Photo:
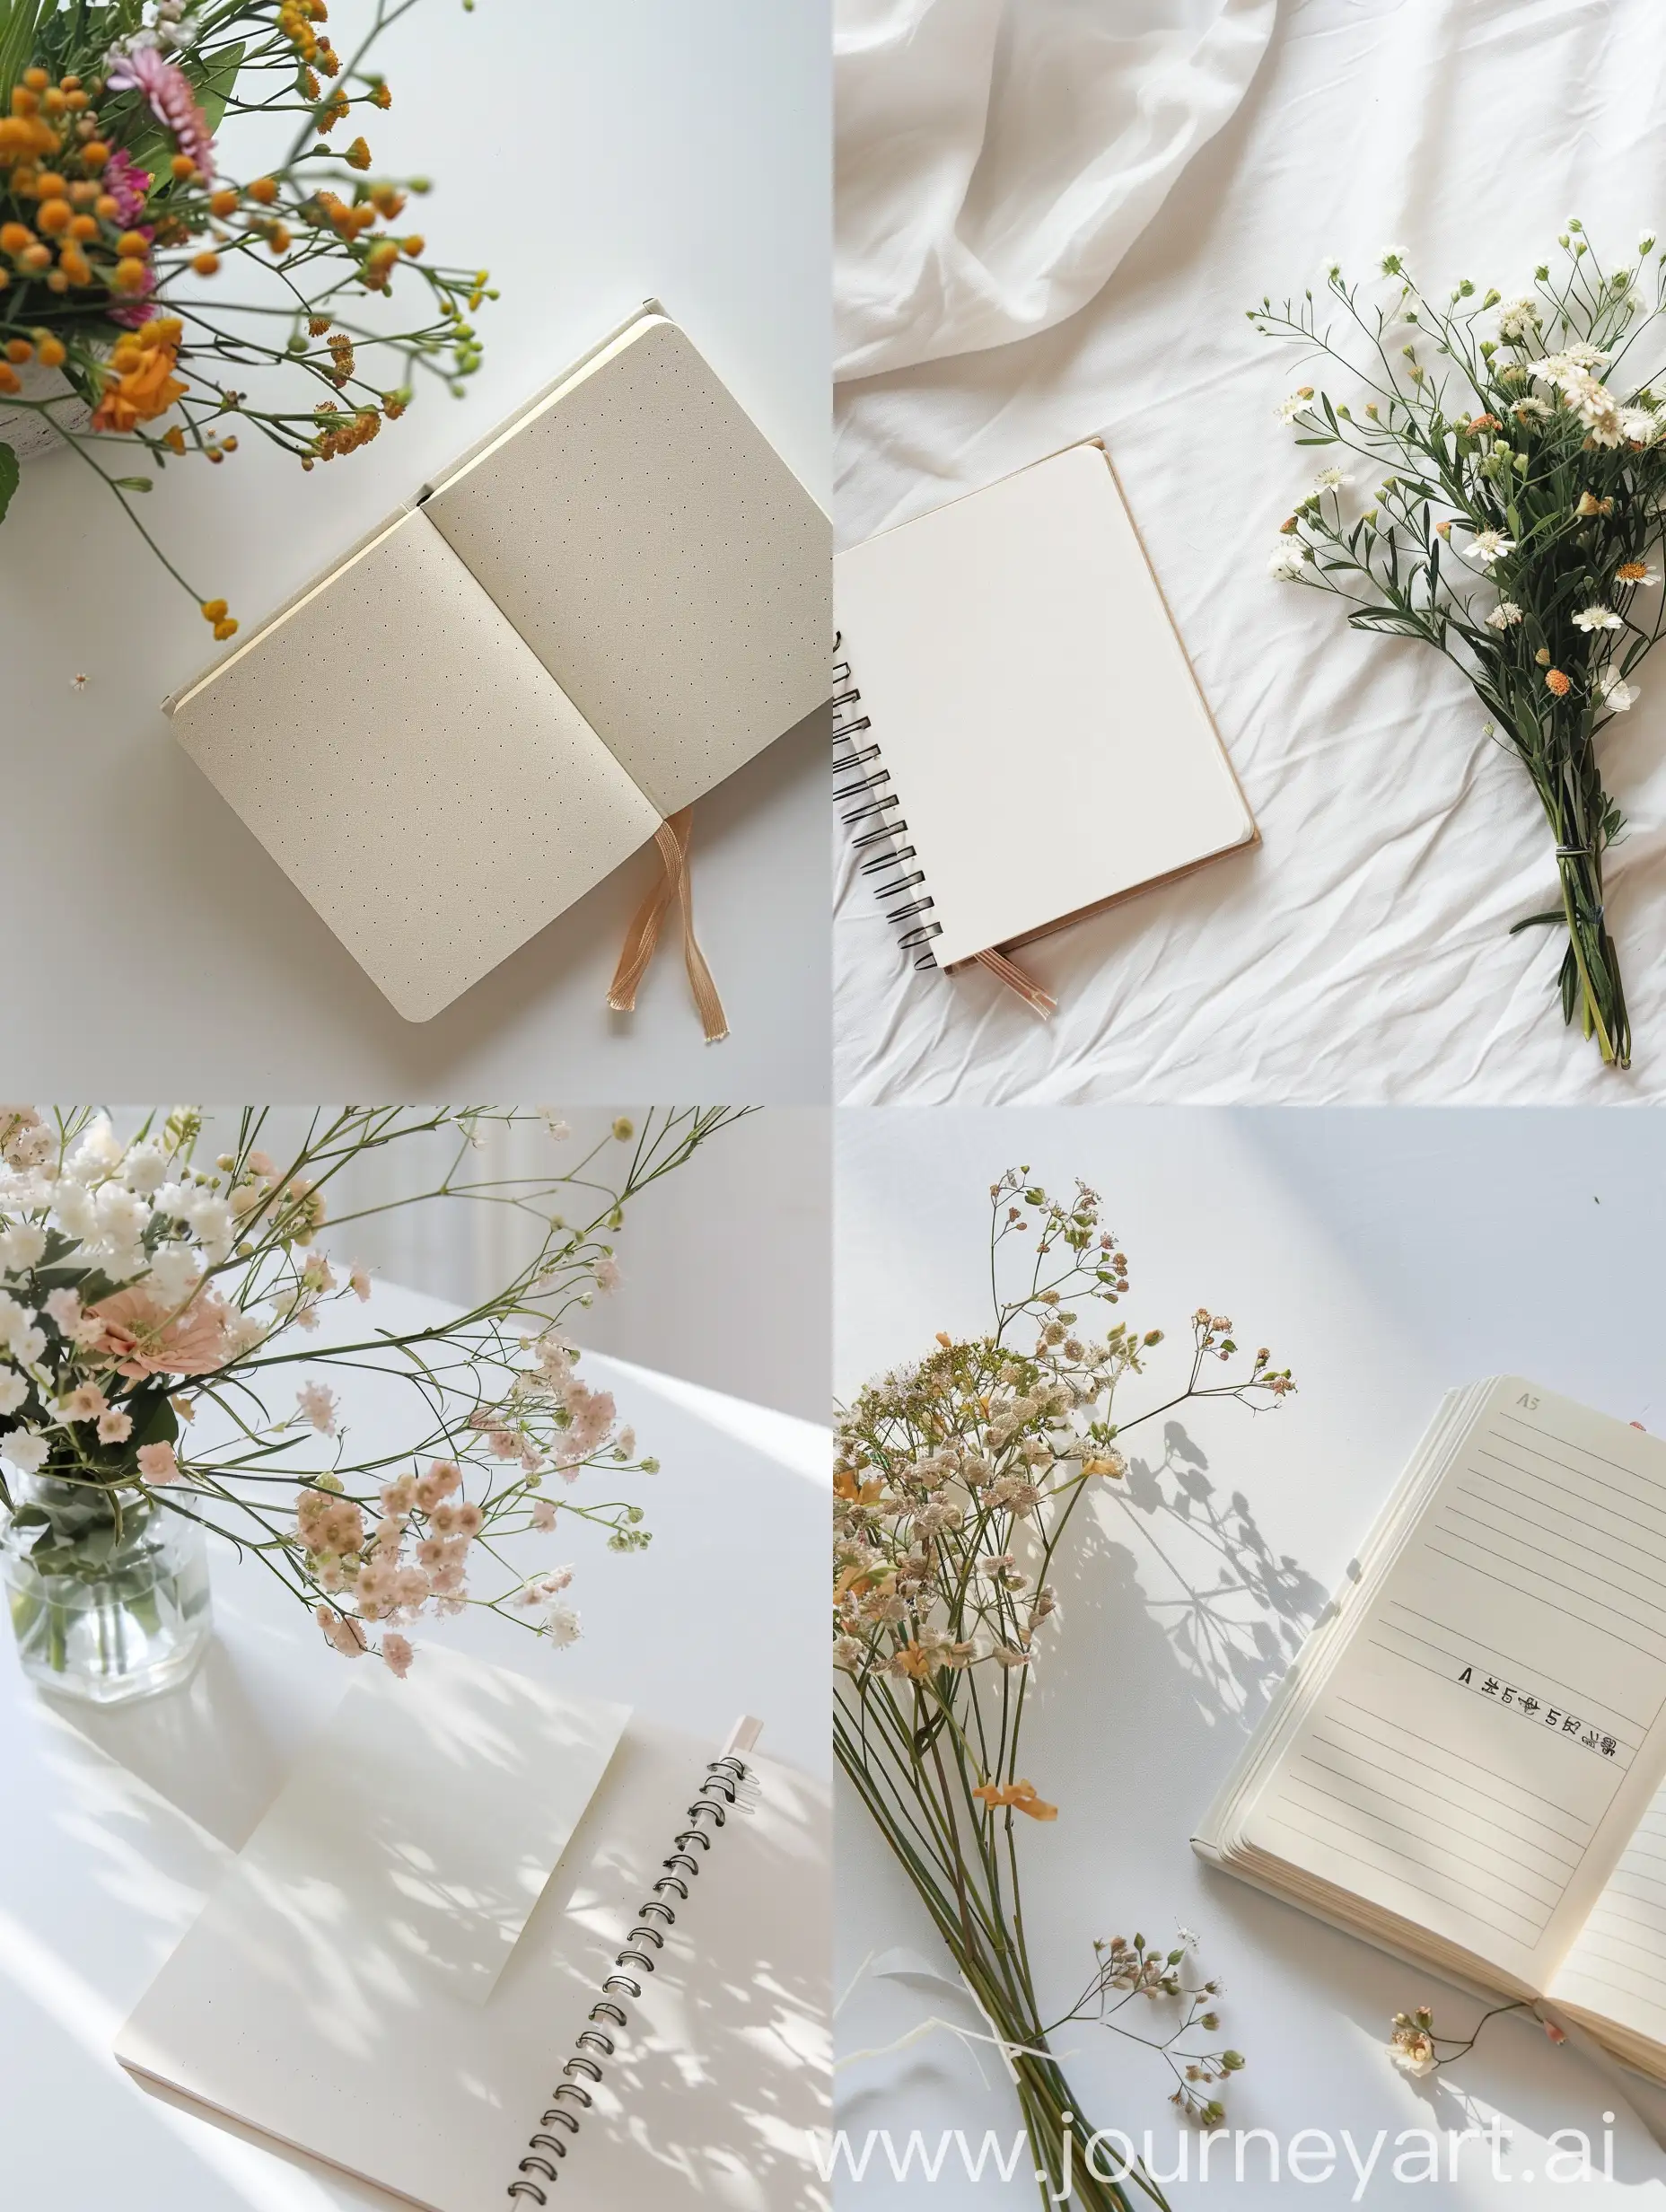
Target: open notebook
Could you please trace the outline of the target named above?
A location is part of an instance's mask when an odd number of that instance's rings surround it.
[[[828,1819],[825,1793],[803,1777],[742,1750],[700,1743],[627,1712],[428,1646],[403,1684],[382,1672],[357,1681],[118,2035],[116,2056],[141,2076],[434,2212],[477,2212],[512,2201],[601,2212],[638,2205],[737,2212],[818,2212],[828,2202],[814,2154],[829,2094]]]
[[[167,706],[180,742],[399,1011],[411,1022],[430,1019],[723,779],[826,700],[829,540],[825,516],[673,321],[645,309]]]
[[[981,960],[1003,972],[995,949],[1015,947],[1256,839],[1258,834],[1100,444],[1080,444],[840,555],[835,564],[835,607],[842,641],[836,680],[842,800],[877,890],[921,966]]]
[[[1194,1842],[1206,1859],[1321,1917],[1472,1986],[1550,2003],[1624,2060],[1666,2079],[1666,1444],[1515,1377],[1450,1393],[1370,1539],[1346,1596],[1308,1642]]]

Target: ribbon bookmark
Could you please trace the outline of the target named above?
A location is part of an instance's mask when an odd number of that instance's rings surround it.
[[[978,952],[972,957],[1015,993],[1045,1021],[1057,1011],[1057,1001],[1021,969],[998,951],[992,948]]]
[[[662,875],[631,918],[607,1005],[615,1011],[634,1012],[637,988],[654,952],[665,910],[675,897],[681,908],[684,958],[688,978],[707,1043],[723,1040],[730,1031],[715,986],[694,934],[688,853],[691,832],[691,808],[684,808],[661,823],[655,833]]]

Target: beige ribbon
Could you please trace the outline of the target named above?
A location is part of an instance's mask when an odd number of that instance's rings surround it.
[[[1046,1021],[1057,1010],[1057,1001],[1021,969],[997,950],[987,949],[972,956],[1012,990]]]
[[[726,1018],[715,987],[694,933],[688,854],[691,832],[692,808],[684,808],[661,823],[654,835],[662,866],[662,875],[632,917],[608,996],[608,1005],[617,1012],[634,1012],[637,988],[655,950],[663,914],[674,897],[680,902],[684,955],[689,982],[707,1042],[721,1040],[729,1034]]]

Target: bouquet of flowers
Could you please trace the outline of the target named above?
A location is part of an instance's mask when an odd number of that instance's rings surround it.
[[[1322,321],[1313,294],[1248,311],[1262,334],[1294,341],[1346,373],[1348,389],[1336,397],[1304,382],[1279,409],[1302,444],[1347,448],[1365,465],[1363,488],[1339,465],[1325,468],[1284,525],[1272,575],[1335,593],[1355,629],[1422,640],[1448,656],[1471,681],[1496,733],[1526,768],[1553,835],[1559,902],[1513,926],[1549,926],[1566,933],[1559,989],[1565,1020],[1578,1020],[1609,1065],[1629,1065],[1630,1031],[1618,957],[1604,915],[1603,858],[1625,821],[1604,786],[1595,742],[1611,717],[1636,703],[1638,667],[1662,635],[1660,546],[1666,525],[1666,422],[1648,352],[1666,302],[1666,266],[1650,235],[1639,240],[1636,263],[1605,271],[1576,219],[1559,238],[1563,267],[1538,266],[1532,291],[1508,298],[1464,278],[1437,303],[1418,286],[1399,250],[1381,258],[1388,299],[1372,303],[1331,264],[1324,289],[1342,321]]]
[[[26,1651],[60,1652],[75,1583],[108,1579],[130,1532],[172,1515],[224,1533],[312,1611],[327,1641],[348,1658],[373,1649],[400,1675],[413,1657],[407,1626],[482,1605],[562,1646],[578,1635],[566,1565],[515,1574],[501,1549],[505,1539],[590,1523],[619,1551],[648,1543],[640,1506],[574,1496],[581,1473],[609,1466],[654,1472],[607,1393],[583,1384],[562,1322],[618,1279],[610,1236],[636,1193],[680,1166],[735,1116],[727,1109],[655,1110],[639,1130],[627,1119],[566,1175],[482,1180],[469,1172],[484,1123],[535,1119],[499,1109],[320,1108],[303,1144],[280,1159],[261,1148],[265,1109],[243,1109],[234,1146],[199,1163],[200,1114],[179,1108],[120,1137],[101,1110],[0,1109],[0,1497],[11,1517],[6,1539],[32,1569],[33,1615],[14,1621]],[[337,1267],[317,1248],[333,1189],[357,1159],[451,1130],[458,1149],[440,1181],[384,1205],[348,1206],[334,1230],[398,1207],[464,1202],[513,1206],[541,1226],[539,1247],[509,1283],[456,1319],[403,1330],[355,1321],[372,1287],[363,1268]],[[339,1371],[399,1378],[411,1409],[408,1433],[394,1448],[354,1454],[328,1376]],[[586,1220],[572,1226],[553,1207],[583,1200]],[[604,1147],[621,1152],[619,1171],[605,1172]]]
[[[1206,2125],[1223,2116],[1218,2087],[1245,2062],[1235,2050],[1195,2042],[1218,2031],[1217,1986],[1190,1971],[1188,1942],[1168,1951],[1118,1937],[1096,1944],[1087,1985],[1068,2010],[1050,2019],[1036,1991],[1024,1936],[1019,1837],[1027,1823],[1055,1821],[1059,1808],[1027,1775],[1020,1742],[1028,1699],[1058,1601],[1048,1575],[1078,1505],[1094,1484],[1120,1482],[1127,1471],[1120,1439],[1190,1400],[1226,1397],[1253,1408],[1273,1407],[1295,1386],[1266,1349],[1241,1356],[1228,1320],[1202,1310],[1193,1317],[1189,1372],[1180,1390],[1127,1420],[1112,1418],[1118,1391],[1141,1374],[1163,1333],[1111,1321],[1096,1339],[1076,1308],[1116,1305],[1128,1291],[1127,1260],[1101,1223],[1100,1198],[1080,1183],[1068,1201],[1051,1197],[1022,1170],[1006,1173],[990,1190],[994,1328],[974,1341],[941,1337],[930,1356],[864,1388],[839,1420],[835,1481],[834,1638],[837,1749],[842,1767],[913,1883],[1013,2068],[1038,2170],[1067,2177],[1086,2212],[1129,2205],[1122,2180],[1109,2175],[1048,2042],[1067,2021],[1095,2020],[1127,2034],[1118,2015],[1136,1998],[1173,1998],[1179,2014],[1167,2035],[1135,2039],[1162,2052],[1174,2076],[1173,2102]],[[1128,2176],[1153,2204],[1166,2201],[1141,2167]]]
[[[429,262],[422,235],[399,227],[409,198],[427,183],[378,178],[365,136],[350,136],[355,110],[386,110],[392,94],[368,57],[381,37],[416,0],[377,0],[364,35],[344,58],[330,43],[327,0],[207,0],[188,17],[184,0],[0,0],[0,518],[18,487],[20,450],[59,443],[97,470],[223,641],[238,628],[223,599],[204,596],[160,550],[133,505],[171,461],[194,456],[217,465],[237,452],[241,428],[264,437],[308,469],[362,448],[410,404],[416,374],[435,375],[460,395],[481,355],[469,317],[487,294],[487,274]],[[290,144],[276,164],[240,180],[215,136],[227,114],[294,118]],[[367,321],[366,310],[390,301],[397,283],[420,294],[414,320]],[[241,371],[265,372],[269,390],[258,399],[238,383]]]

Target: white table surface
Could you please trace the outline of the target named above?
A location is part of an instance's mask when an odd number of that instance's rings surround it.
[[[309,1617],[259,1567],[239,1567],[227,1547],[215,1546],[215,1640],[189,1686],[128,1710],[101,1713],[39,1697],[23,1681],[8,1637],[0,1654],[0,2121],[5,2206],[110,2207],[112,2212],[333,2212],[391,2207],[396,2200],[137,2086],[110,2056],[113,2035],[351,1680],[351,1665],[328,1651]],[[443,1644],[620,1702],[715,1742],[743,1710],[765,1718],[763,1749],[819,1775],[829,1765],[827,1673],[820,1628],[828,1503],[827,1435],[806,1422],[591,1353],[581,1371],[609,1388],[662,1470],[655,1478],[581,1477],[595,1497],[641,1496],[655,1540],[644,1554],[616,1556],[580,1534],[561,1539],[585,1634],[561,1653],[489,1614],[421,1625],[412,1642]],[[438,1313],[437,1302],[379,1286],[370,1316]],[[343,1408],[373,1425],[373,1400],[343,1387]]]
[[[1197,1930],[1206,1967],[1226,1982],[1223,2035],[1250,2058],[1226,2099],[1232,2128],[1350,2129],[1359,2145],[1405,2129],[1506,2122],[1505,2172],[1543,2169],[1543,2138],[1556,2128],[1583,2129],[1600,2151],[1603,2111],[1617,2111],[1612,2184],[1565,2188],[1490,2180],[1486,2153],[1465,2149],[1456,2181],[1415,2188],[1407,2200],[1462,2208],[1523,2203],[1666,2205],[1666,2157],[1585,2059],[1517,2020],[1495,2022],[1472,2058],[1418,2085],[1395,2073],[1383,2048],[1393,2012],[1431,2000],[1440,2026],[1466,2034],[1480,2007],[1429,1976],[1202,1865],[1187,1842],[1314,1609],[1339,1582],[1444,1389],[1491,1374],[1519,1372],[1627,1420],[1666,1433],[1658,1257],[1666,1235],[1666,1128],[1658,1116],[1603,1112],[1082,1110],[1049,1114],[1020,1109],[840,1116],[837,1382],[840,1395],[950,1332],[986,1326],[987,1187],[1009,1163],[1066,1191],[1076,1174],[1096,1187],[1131,1262],[1133,1291],[1118,1315],[1188,1342],[1186,1316],[1205,1303],[1295,1370],[1299,1394],[1263,1418],[1226,1403],[1183,1410],[1168,1454],[1153,1431],[1131,1439],[1128,1498],[1102,1493],[1058,1579],[1064,1623],[1043,1660],[1020,1769],[1061,1809],[1057,1823],[1025,1835],[1029,1938],[1041,1985],[1065,2006],[1089,1977],[1092,1937]],[[837,1986],[843,2052],[886,2046],[943,2004],[856,1974],[867,1953],[902,1944],[943,1965],[924,1912],[847,1786],[837,1805]],[[858,2140],[867,2129],[995,2132],[1010,2144],[1018,2112],[987,2056],[988,2089],[962,2044],[943,2034],[842,2072],[839,2123]],[[1162,2062],[1086,2027],[1060,2037],[1068,2078],[1097,2126],[1153,2130],[1163,2172],[1174,2169]],[[929,2199],[942,2212],[1037,2202],[1024,2177],[969,2187],[952,2157]],[[1295,2192],[1250,2178],[1232,2198],[1250,2206],[1348,2204],[1356,2183],[1341,2152],[1343,2173]],[[864,2184],[842,2184],[841,2204],[904,2202],[879,2153]],[[1179,1349],[1118,1411],[1156,1401],[1183,1359]],[[1173,2188],[1179,2207],[1233,2192],[1226,2180]],[[1379,2172],[1362,2201],[1399,2201],[1404,2191]],[[1663,2119],[1666,2098],[1633,2088]]]
[[[27,467],[0,539],[0,856],[9,915],[53,915],[53,958],[11,962],[5,997],[7,1082],[31,1096],[99,1089],[118,1065],[133,1085],[204,1095],[440,1094],[691,1095],[698,1084],[761,1102],[827,1095],[829,865],[824,724],[805,725],[699,803],[695,823],[697,922],[733,1033],[708,1057],[679,961],[663,946],[631,1018],[609,1015],[604,998],[627,919],[653,875],[641,854],[431,1024],[405,1024],[171,739],[158,703],[214,655],[206,626],[86,470],[62,453]],[[379,169],[434,177],[420,224],[435,257],[489,266],[503,297],[477,316],[487,360],[460,403],[436,386],[365,452],[307,474],[251,436],[223,468],[174,467],[144,505],[146,523],[207,595],[224,595],[250,628],[652,294],[662,298],[814,495],[828,499],[829,48],[826,9],[815,0],[731,0],[697,11],[672,0],[599,8],[580,0],[425,0],[380,50],[395,105],[366,129]],[[62,977],[102,978],[97,1022],[66,1021]],[[364,0],[338,0],[338,40],[367,12]]]

